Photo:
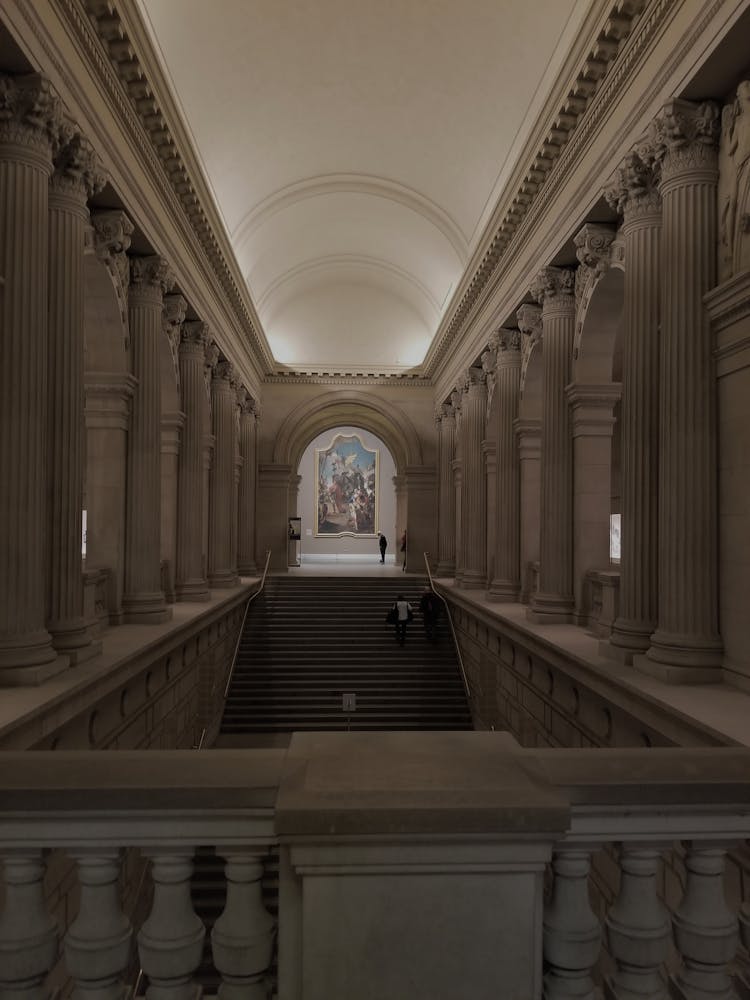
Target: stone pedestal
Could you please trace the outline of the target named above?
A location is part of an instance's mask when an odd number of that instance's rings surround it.
[[[575,607],[574,620],[576,624],[587,625],[589,614],[585,593],[587,573],[592,570],[606,570],[610,563],[609,547],[610,537],[612,436],[614,425],[614,408],[620,396],[621,388],[619,384],[592,385],[576,384],[568,387],[567,394],[570,403],[573,443],[574,485],[573,522],[573,567]]]
[[[717,597],[716,394],[709,321],[702,297],[716,283],[716,209],[718,110],[713,104],[696,105],[678,100],[667,105],[655,123],[651,153],[661,165],[661,192],[663,203],[662,254],[662,312],[660,346],[659,539],[659,623],[646,656],[634,660],[637,666],[666,680],[678,682],[716,681],[722,662],[722,646],[718,631]]]
[[[125,558],[125,591],[123,605],[126,623],[157,624],[170,619],[172,611],[167,608],[161,584],[160,552],[161,506],[161,394],[159,338],[163,336],[162,327],[163,296],[173,285],[174,279],[165,260],[158,256],[131,258],[131,280],[128,303],[133,375],[138,381],[133,400],[128,447]]]
[[[540,272],[531,291],[542,306],[543,373],[539,591],[531,599],[530,620],[545,623],[569,621],[573,607],[572,576],[572,445],[569,409],[565,391],[569,383],[575,321],[574,270],[548,267]]]
[[[203,554],[204,486],[205,387],[204,378],[205,353],[208,340],[207,324],[199,321],[182,324],[179,357],[182,403],[185,413],[178,467],[177,535],[176,540],[176,597],[178,601],[207,601],[210,595],[206,578]]]
[[[519,523],[519,539],[521,586],[520,599],[521,603],[528,603],[531,595],[531,567],[539,562],[539,539],[540,533],[539,520],[541,485],[541,420],[517,420],[513,423],[517,441],[519,462],[520,514]]]
[[[232,498],[235,474],[235,415],[236,397],[232,382],[234,376],[232,366],[226,361],[218,361],[214,369],[211,383],[212,415],[212,429],[216,441],[210,476],[209,511],[208,581],[211,588],[226,588],[235,586],[238,581],[232,566],[231,539]]]
[[[460,426],[462,473],[461,500],[461,518],[460,522],[462,562],[458,569],[457,582],[460,587],[468,589],[483,589],[486,584],[486,551],[485,547],[486,513],[485,481],[481,445],[483,439],[486,408],[486,375],[481,369],[471,368],[465,374]]]
[[[626,265],[624,281],[624,307],[622,331],[621,482],[621,517],[620,610],[608,645],[602,643],[602,651],[624,662],[632,662],[633,654],[647,649],[658,619],[658,543],[659,301],[661,222],[661,202],[654,173],[637,154],[631,152],[620,166],[615,183],[606,193],[610,204],[624,213],[622,230]]]
[[[240,476],[238,506],[238,572],[240,576],[253,576],[257,574],[255,535],[256,467],[256,415],[254,402],[246,391],[240,407],[240,421],[239,442],[242,464]]]
[[[456,422],[452,404],[442,404],[435,416],[438,430],[439,472],[438,538],[438,564],[435,572],[438,577],[448,577],[455,575],[455,551],[456,533],[455,490],[452,465],[455,453]]]
[[[518,415],[521,356],[519,330],[501,329],[498,336],[495,377],[495,404],[497,471],[497,488],[494,572],[489,588],[489,598],[498,601],[517,601],[520,593],[520,461],[515,426]]]
[[[0,123],[0,272],[3,280],[0,291],[0,466],[3,470],[3,485],[0,491],[0,684],[37,684],[67,666],[68,658],[58,657],[46,627],[47,479],[48,318],[47,311],[48,262],[48,192],[53,150],[57,146],[61,122],[58,105],[47,81],[36,75],[10,78],[0,75],[0,101],[5,111]]]
[[[49,194],[49,315],[47,477],[48,560],[47,567],[47,624],[55,648],[74,664],[89,658],[101,650],[101,641],[92,641],[83,616],[82,516],[84,419],[84,229],[88,222],[87,199],[104,185],[105,178],[92,147],[80,134],[75,134],[57,156]]]

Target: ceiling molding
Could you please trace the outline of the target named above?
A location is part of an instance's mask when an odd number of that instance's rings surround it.
[[[312,198],[327,197],[350,193],[385,199],[405,207],[422,217],[440,231],[452,246],[462,266],[466,263],[469,253],[468,240],[456,221],[440,206],[415,190],[391,180],[373,175],[336,173],[311,177],[282,188],[265,198],[244,216],[230,234],[238,255],[253,233],[270,218],[277,213],[285,210],[297,203]]]
[[[256,300],[258,312],[262,312],[271,298],[285,285],[306,274],[310,274],[316,271],[332,271],[338,269],[374,270],[384,272],[416,290],[427,302],[434,313],[433,320],[440,316],[440,303],[428,288],[417,277],[407,270],[380,258],[362,254],[337,254],[318,258],[300,263],[279,275]],[[248,275],[248,284],[252,284]]]
[[[432,380],[426,377],[420,372],[414,373],[413,368],[405,372],[376,372],[365,374],[366,366],[361,366],[358,373],[355,368],[351,373],[335,374],[323,374],[324,366],[320,366],[321,373],[303,371],[302,368],[264,376],[262,382],[269,384],[290,384],[383,387],[389,385],[411,388],[430,388],[433,384]],[[341,367],[333,365],[328,368],[332,372]]]

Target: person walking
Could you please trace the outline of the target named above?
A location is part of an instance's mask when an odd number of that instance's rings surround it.
[[[381,560],[380,558],[381,563],[385,563],[385,555],[387,547],[387,541],[386,537],[383,533],[379,533],[379,545]]]
[[[402,571],[406,572],[407,558],[407,532],[405,528],[400,541],[400,550],[403,554],[403,560]]]
[[[436,635],[437,620],[440,610],[440,606],[437,598],[430,587],[425,587],[420,600],[419,608],[422,615],[425,635],[428,640],[432,640]]]
[[[392,610],[395,611],[395,637],[397,642],[403,647],[405,641],[407,625],[413,619],[413,610],[409,602],[400,593],[397,597]]]

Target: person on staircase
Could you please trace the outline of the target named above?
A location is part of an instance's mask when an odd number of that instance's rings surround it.
[[[403,560],[402,571],[406,572],[407,560],[407,532],[405,528],[400,541],[400,550],[403,554]]]
[[[387,547],[387,541],[386,537],[383,533],[379,533],[379,546],[381,559],[381,563],[385,563],[385,554]]]
[[[425,636],[429,641],[436,637],[437,622],[440,610],[439,601],[429,586],[425,587],[420,600],[419,609],[422,614]]]
[[[413,610],[409,602],[405,599],[403,595],[399,594],[394,603],[393,608],[396,613],[395,628],[395,634],[396,640],[402,647],[405,642],[407,625],[413,619]]]

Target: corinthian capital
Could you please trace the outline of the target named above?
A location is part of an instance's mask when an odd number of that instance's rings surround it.
[[[4,145],[19,145],[33,149],[40,155],[51,158],[61,143],[70,138],[70,126],[63,117],[60,102],[47,79],[36,73],[12,77],[0,73],[0,142]]]
[[[542,334],[542,315],[540,307],[529,303],[523,303],[519,308],[516,314],[520,332],[526,335],[534,342],[540,339]]]
[[[600,276],[608,270],[611,260],[611,246],[615,236],[615,229],[610,226],[587,223],[575,236],[576,255],[580,263],[585,267],[594,272],[596,276]]]
[[[150,291],[161,296],[170,291],[175,282],[175,278],[166,260],[162,256],[154,255],[145,257],[131,257],[130,261],[131,271],[131,288],[144,292]]]
[[[521,330],[512,328],[501,328],[497,331],[498,347],[498,361],[508,352],[520,352],[521,344]],[[539,318],[539,324],[541,329],[541,321]]]
[[[627,222],[632,216],[659,211],[661,203],[661,197],[659,193],[660,169],[657,163],[649,162],[636,151],[628,152],[618,167],[610,184],[605,187],[604,196],[611,207],[624,216]]]
[[[181,348],[199,350],[201,354],[205,354],[206,348],[209,342],[209,328],[207,323],[199,320],[184,322],[181,327]]]
[[[177,329],[177,339],[179,342],[179,329],[185,319],[188,304],[185,298],[179,294],[172,294],[164,297],[162,311],[163,324],[166,332],[170,335],[176,326]]]
[[[641,153],[646,160],[661,164],[662,180],[666,180],[673,173],[690,169],[715,168],[720,125],[720,114],[718,105],[713,102],[696,103],[676,98],[664,106],[652,123]]]
[[[127,215],[122,210],[94,211],[91,216],[95,237],[95,248],[97,256],[101,259],[106,259],[113,255],[125,253],[129,248],[134,227]]]
[[[62,146],[54,160],[54,169],[51,180],[52,192],[78,198],[85,201],[103,188],[106,182],[106,175],[100,160],[91,143],[77,130],[66,144]]]
[[[225,383],[228,388],[232,389],[232,384],[235,380],[235,375],[233,365],[228,361],[224,359],[217,361],[213,369],[213,381]]]
[[[575,284],[575,270],[568,268],[546,266],[539,271],[530,288],[530,293],[542,306],[554,304],[565,304],[569,302],[572,306],[574,302]]]

